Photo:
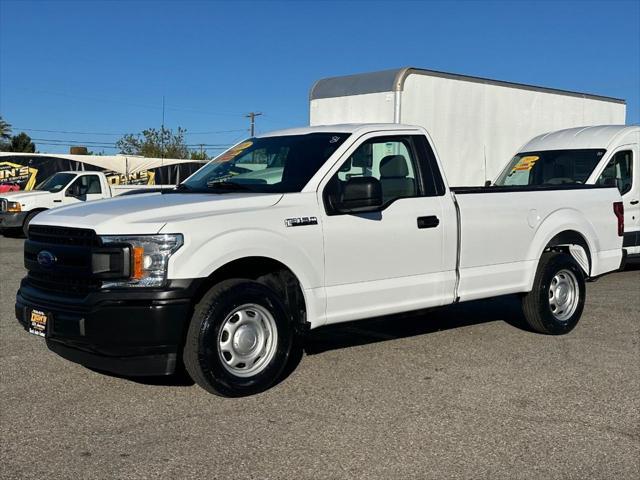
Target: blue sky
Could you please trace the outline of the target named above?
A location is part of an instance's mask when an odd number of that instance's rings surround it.
[[[242,115],[250,111],[265,112],[257,121],[258,132],[308,123],[308,91],[313,82],[321,77],[412,66],[625,98],[628,104],[627,123],[640,123],[640,1],[559,1],[369,2],[365,1],[229,2],[20,1],[0,0],[0,114],[18,130],[27,129],[32,138],[114,143],[119,134],[161,125],[163,95],[166,103],[165,125],[187,128],[187,144],[227,144],[245,135],[248,122]],[[69,147],[48,146],[36,141],[40,151],[67,152]],[[57,131],[90,132],[66,134]]]

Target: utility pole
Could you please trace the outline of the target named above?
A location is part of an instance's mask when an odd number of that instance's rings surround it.
[[[245,117],[250,119],[250,136],[253,137],[255,132],[255,117],[260,116],[263,114],[260,112],[250,112],[249,114],[245,115]]]

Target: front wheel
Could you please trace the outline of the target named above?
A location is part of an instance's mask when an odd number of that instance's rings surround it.
[[[184,363],[188,372],[196,383],[209,392],[223,396],[241,396],[254,394],[269,388],[278,380],[286,365],[293,345],[295,333],[288,310],[276,292],[263,284],[249,280],[233,279],[224,281],[211,288],[196,307],[188,331],[184,351]]]
[[[524,316],[527,323],[532,329],[540,333],[555,335],[561,335],[569,332],[577,325],[582,313],[586,296],[586,290],[583,270],[569,254],[554,252],[548,252],[543,254],[537,270],[532,291],[525,295],[522,302]]]
[[[40,211],[33,211],[35,212],[30,212],[26,217],[23,223],[22,230],[23,235],[28,238],[28,234],[29,226],[30,224],[33,219]]]

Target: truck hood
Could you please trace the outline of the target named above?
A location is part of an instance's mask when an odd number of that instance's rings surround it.
[[[99,234],[154,234],[159,232],[166,223],[189,219],[203,218],[240,211],[262,209],[274,205],[282,198],[282,194],[267,194],[239,193],[214,194],[176,193],[165,194],[154,193],[126,196],[57,208],[43,213],[34,218],[32,224],[53,225],[93,229]]]
[[[5,198],[10,201],[25,203],[37,197],[52,195],[49,191],[15,191],[13,192],[8,192],[0,193],[0,198]]]

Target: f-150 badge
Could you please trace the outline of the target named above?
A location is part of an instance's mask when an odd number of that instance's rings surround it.
[[[311,225],[318,225],[317,217],[298,217],[296,218],[291,218],[285,219],[285,227],[293,227]]]

